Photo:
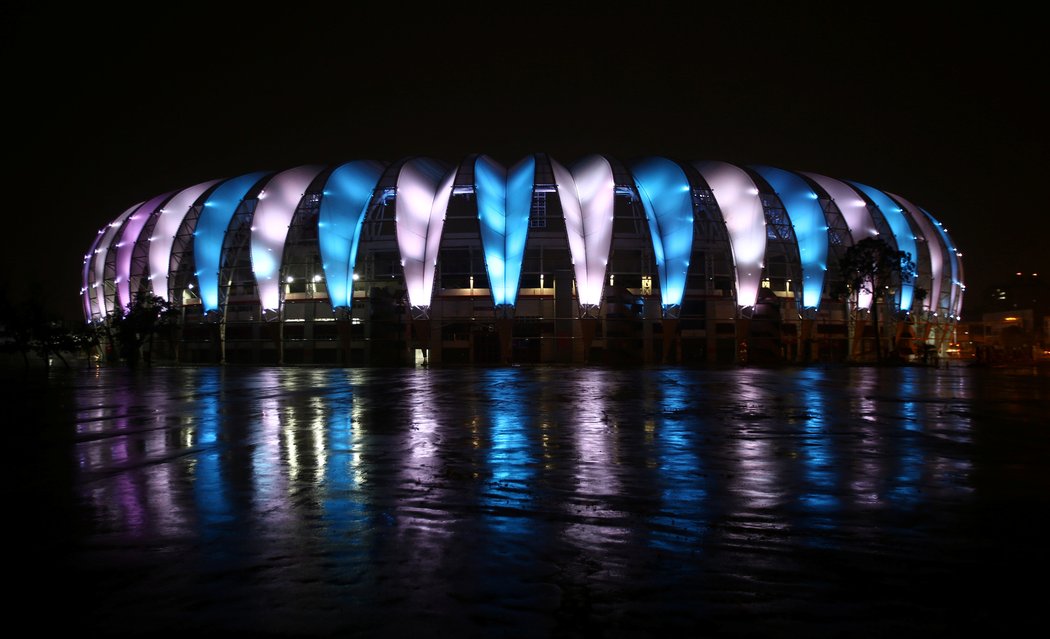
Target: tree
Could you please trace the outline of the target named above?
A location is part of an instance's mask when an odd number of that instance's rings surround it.
[[[147,357],[151,356],[153,336],[174,313],[171,303],[155,294],[139,292],[135,295],[133,301],[113,317],[112,324],[120,350],[121,357],[131,366],[137,365],[142,354],[142,346],[148,342],[150,346],[147,352]]]
[[[901,284],[911,282],[915,275],[915,265],[909,252],[896,250],[881,238],[872,237],[863,239],[847,249],[840,261],[839,265],[845,286],[856,309],[860,292],[866,292],[872,296],[872,321],[876,339],[876,360],[882,362],[882,352],[878,311],[879,303],[884,300],[888,291],[895,291]]]
[[[64,322],[47,313],[42,304],[37,300],[30,300],[21,305],[12,304],[0,294],[0,352],[19,353],[27,370],[30,366],[29,354],[34,353],[44,365],[45,374],[50,370],[52,358],[57,357],[67,369],[70,365],[62,353],[76,353],[90,346],[91,331],[87,329],[70,330]]]

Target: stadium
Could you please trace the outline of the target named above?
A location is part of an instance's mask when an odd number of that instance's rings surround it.
[[[136,203],[99,230],[84,258],[81,295],[86,322],[105,328],[143,293],[163,299],[171,309],[157,355],[188,363],[295,364],[335,365],[676,364],[785,363],[867,361],[887,352],[914,358],[921,352],[945,356],[953,342],[964,293],[962,257],[939,220],[905,198],[859,182],[767,166],[648,157],[628,162],[595,153],[567,165],[539,152],[507,167],[486,154],[468,155],[457,165],[429,157],[408,157],[395,162],[357,160],[334,166],[306,165],[275,172],[261,171],[196,184]],[[880,296],[845,289],[839,264],[849,247],[874,236],[911,257],[915,277],[898,279]]]

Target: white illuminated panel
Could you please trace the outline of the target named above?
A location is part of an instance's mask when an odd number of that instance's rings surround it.
[[[813,173],[802,173],[815,182],[828,194],[841,213],[847,225],[853,245],[864,239],[877,236],[878,232],[866,203],[859,193],[846,183],[836,179]],[[858,297],[858,309],[869,309],[872,301],[872,294],[862,290]]]
[[[94,295],[91,287],[92,283],[92,265],[96,250],[105,234],[106,228],[100,229],[90,247],[89,252],[85,255],[82,274],[82,295],[86,321],[90,322],[97,313],[97,309],[93,310]]]
[[[599,155],[590,155],[575,163],[570,171],[551,158],[551,165],[557,185],[559,197],[564,213],[569,245],[575,271],[578,300],[581,305],[600,305],[607,264],[611,246],[615,184],[612,169],[607,160]]]
[[[432,294],[435,268],[445,215],[457,170],[447,171],[436,161],[425,158],[408,160],[401,169],[397,180],[396,217],[396,232],[410,304],[417,307],[429,307]]]
[[[150,218],[171,194],[170,192],[151,199],[136,210],[127,220],[122,230],[117,246],[116,273],[116,283],[118,306],[123,307],[131,303],[132,292],[130,288],[131,263],[135,246],[138,241],[143,228]]]
[[[281,172],[268,181],[259,195],[259,201],[252,220],[251,247],[252,270],[255,275],[262,309],[278,309],[280,297],[280,267],[289,226],[296,210],[306,191],[323,167],[308,165],[298,167]]]
[[[107,303],[105,296],[105,284],[104,280],[106,259],[109,248],[128,217],[144,203],[139,203],[126,210],[115,221],[111,222],[108,229],[96,249],[93,259],[94,280],[91,285],[94,287],[100,318],[113,313],[112,303]]]
[[[932,280],[931,289],[923,302],[924,309],[930,311],[938,311],[944,266],[945,255],[938,232],[933,227],[922,211],[908,200],[897,195],[889,193],[904,209],[906,213],[922,232],[930,259]]]
[[[737,304],[742,307],[754,306],[761,280],[766,242],[765,215],[758,189],[745,171],[731,164],[715,161],[702,161],[692,163],[710,187],[726,223],[735,262],[737,295]]]
[[[153,294],[167,300],[169,297],[168,282],[171,254],[176,234],[189,210],[204,192],[220,180],[211,180],[182,190],[160,209],[153,232],[148,252],[149,273]]]

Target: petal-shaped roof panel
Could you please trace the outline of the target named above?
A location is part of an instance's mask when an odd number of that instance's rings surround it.
[[[415,158],[404,163],[397,178],[396,230],[410,305],[423,308],[429,307],[432,297],[437,255],[444,224],[444,219],[457,169],[449,171],[440,162],[427,158]]]
[[[141,203],[128,209],[110,225],[95,251],[93,259],[94,281],[92,286],[95,290],[97,304],[100,314],[109,315],[114,311],[113,304],[105,294],[105,266],[109,250],[118,250],[114,244],[127,219],[145,203]]]
[[[160,209],[150,242],[148,258],[150,279],[153,293],[165,300],[169,300],[168,282],[171,253],[177,232],[190,209],[205,192],[209,188],[217,184],[220,180],[210,180],[182,190],[176,194]]]
[[[835,205],[839,210],[847,224],[851,240],[855,244],[865,238],[877,236],[878,232],[866,202],[855,188],[844,182],[836,179],[814,173],[805,172],[801,173],[813,180],[820,188],[824,190]],[[869,309],[872,301],[872,293],[865,291],[860,291],[858,298],[858,307],[862,309]]]
[[[146,223],[172,194],[168,193],[154,197],[149,200],[136,210],[126,221],[122,230],[117,244],[116,281],[118,305],[124,307],[132,302],[132,291],[130,291],[131,265],[134,248]]]
[[[924,245],[930,260],[931,274],[930,291],[923,301],[923,310],[937,311],[941,294],[942,280],[945,269],[945,252],[942,244],[943,240],[925,214],[915,205],[903,197],[889,193],[902,206],[908,216],[921,232],[925,241]]]
[[[765,214],[758,188],[744,170],[728,163],[715,161],[703,161],[692,163],[710,187],[727,226],[735,263],[738,306],[749,307],[755,304],[760,285],[767,238]]]
[[[915,236],[902,208],[895,202],[885,192],[857,182],[851,181],[850,183],[862,191],[871,199],[887,221],[893,233],[899,250],[908,253],[913,261],[917,259],[917,246]],[[914,282],[907,282],[901,284],[900,309],[906,311],[911,310],[913,300]]]
[[[803,272],[802,303],[804,308],[818,309],[822,295],[828,256],[828,224],[817,195],[801,177],[785,170],[767,166],[752,166],[754,170],[772,186],[785,208],[795,233]]]
[[[259,201],[252,220],[252,231],[250,243],[252,266],[262,308],[276,310],[280,308],[280,269],[289,227],[293,217],[308,188],[324,167],[315,165],[306,165],[280,172],[268,181],[259,195]]]
[[[263,172],[255,172],[226,180],[210,194],[204,204],[194,232],[194,255],[195,273],[198,279],[201,301],[205,311],[219,310],[219,276],[223,244],[231,219],[249,191],[269,173]]]
[[[318,220],[319,247],[329,296],[333,307],[352,307],[353,276],[363,222],[377,184],[384,171],[384,165],[378,162],[363,160],[346,163],[335,169],[328,178],[323,191]]]
[[[659,157],[650,157],[632,164],[630,168],[648,220],[660,282],[662,304],[665,308],[682,305],[692,246],[694,214],[692,200],[692,191],[688,179],[680,166],[671,160]]]
[[[551,165],[557,184],[559,199],[562,205],[576,280],[578,301],[581,307],[596,307],[600,305],[607,265],[611,247],[615,182],[611,166],[605,158],[599,155],[590,155],[581,159],[568,169],[551,158]]]
[[[482,241],[490,287],[495,305],[515,304],[528,229],[535,175],[535,157],[530,155],[519,162],[508,172],[498,163],[488,156],[482,155],[475,160],[475,193],[477,198]]]

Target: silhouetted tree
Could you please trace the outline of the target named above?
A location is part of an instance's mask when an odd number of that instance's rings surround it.
[[[68,369],[69,363],[62,353],[75,353],[83,347],[84,341],[78,332],[69,329],[65,323],[46,312],[42,304],[37,300],[32,299],[19,304],[13,304],[4,295],[0,299],[0,351],[12,353],[20,353],[26,370],[30,366],[29,353],[34,353],[41,359],[46,373],[50,368],[52,358],[57,357]]]
[[[140,292],[135,295],[133,301],[112,318],[112,325],[120,351],[121,357],[131,366],[137,365],[142,355],[143,344],[150,343],[148,353],[152,353],[152,341],[155,334],[174,313],[170,302],[153,294]]]
[[[872,321],[876,339],[876,360],[882,362],[882,354],[878,308],[888,291],[895,290],[900,284],[911,282],[915,275],[915,265],[909,253],[894,249],[884,239],[872,237],[863,239],[847,249],[839,263],[840,271],[847,289],[856,307],[860,292],[872,294]]]

